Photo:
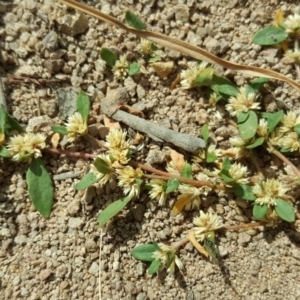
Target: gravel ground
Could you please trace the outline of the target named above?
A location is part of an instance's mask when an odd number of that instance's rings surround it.
[[[99,272],[102,280],[102,299],[190,299],[300,299],[300,265],[299,236],[291,225],[283,224],[276,228],[259,228],[254,235],[243,232],[225,232],[219,239],[223,265],[221,269],[204,260],[190,244],[180,250],[179,256],[186,267],[182,273],[177,272],[174,277],[163,273],[158,276],[149,276],[146,272],[147,265],[137,261],[130,256],[130,250],[139,244],[154,241],[173,242],[185,237],[191,225],[191,220],[199,212],[186,212],[173,217],[170,212],[171,203],[163,209],[150,203],[146,194],[133,203],[106,228],[104,233],[101,262],[99,258],[100,232],[97,226],[97,212],[119,196],[121,191],[114,182],[102,189],[92,189],[87,201],[82,201],[83,193],[73,190],[80,177],[55,181],[55,202],[50,219],[44,219],[33,208],[28,197],[25,179],[26,165],[1,161],[0,176],[0,287],[2,299],[99,299]],[[99,56],[99,50],[104,46],[113,48],[134,58],[134,50],[138,42],[136,37],[90,17],[81,15],[71,26],[67,24],[69,15],[75,16],[71,10],[66,13],[62,5],[52,0],[17,0],[10,2],[0,2],[0,51],[0,72],[5,81],[6,99],[9,112],[25,126],[32,119],[36,120],[35,127],[47,132],[52,122],[60,122],[57,95],[58,88],[80,88],[90,95],[93,105],[90,131],[99,134],[97,125],[104,120],[99,111],[100,103],[108,91],[117,87],[125,87],[132,98],[129,104],[144,111],[145,118],[175,130],[197,135],[202,124],[208,123],[220,144],[225,146],[234,129],[224,124],[216,124],[214,118],[204,108],[204,99],[196,90],[186,91],[177,87],[172,91],[168,88],[180,70],[185,69],[192,59],[167,49],[160,50],[166,61],[174,61],[175,66],[171,75],[162,81],[150,67],[144,74],[127,78],[123,81],[115,81],[110,70],[106,68]],[[125,10],[130,9],[139,13],[152,30],[168,34],[202,47],[215,54],[230,61],[269,68],[296,78],[293,67],[285,63],[278,49],[264,49],[251,43],[253,33],[271,23],[275,10],[281,8],[284,14],[299,12],[300,8],[291,3],[297,1],[259,0],[248,1],[238,0],[223,1],[167,0],[113,1],[89,1],[88,4],[123,20]],[[211,204],[227,225],[238,224],[247,214],[247,210],[237,206],[232,200],[220,196],[206,199],[203,204],[205,209]],[[272,81],[270,88],[272,92],[264,100],[265,108],[271,111],[276,97],[277,105],[289,108],[298,108],[299,94],[288,85]],[[48,169],[53,175],[71,171],[84,171],[88,162],[75,158],[44,156]],[[155,158],[162,145],[150,140],[141,154],[141,159],[154,160],[148,156],[149,150]],[[248,78],[226,70],[227,75],[241,86]],[[71,150],[92,152],[91,146],[85,143],[74,146]]]

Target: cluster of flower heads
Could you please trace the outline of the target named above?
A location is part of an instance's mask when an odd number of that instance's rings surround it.
[[[100,160],[106,164],[105,172],[100,172],[95,165],[92,165],[90,171],[96,175],[98,179],[98,182],[102,185],[106,184],[113,176],[117,175],[119,181],[118,185],[122,187],[124,194],[130,197],[139,197],[141,185],[139,181],[143,176],[143,171],[139,168],[135,169],[130,166],[126,166],[130,159],[131,154],[130,152],[134,147],[131,141],[126,139],[126,132],[118,129],[112,129],[108,134],[106,138],[106,146],[108,150],[106,154],[100,154],[96,159]]]
[[[190,89],[196,86],[195,83],[197,77],[200,72],[205,69],[208,65],[209,64],[205,62],[201,62],[201,63],[196,65],[191,68],[186,69],[188,70],[183,70],[180,74],[180,82],[183,89]]]
[[[15,161],[30,161],[35,158],[42,156],[41,150],[46,147],[46,135],[38,133],[37,134],[31,133],[24,133],[26,134],[21,134],[11,137],[7,145],[7,149],[10,157]]]

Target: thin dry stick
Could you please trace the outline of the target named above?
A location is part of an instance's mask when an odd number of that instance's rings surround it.
[[[74,152],[67,150],[58,149],[54,148],[46,148],[48,149],[44,149],[44,151],[55,154],[59,154],[60,155],[64,154],[68,156],[84,158],[96,158],[97,156],[96,154],[92,154],[80,152]]]
[[[142,30],[138,30],[127,26],[117,19],[88,6],[73,0],[58,0],[68,6],[95,17],[136,35],[140,37],[151,41],[172,49],[200,60],[204,60],[213,64],[219,65],[225,68],[234,70],[243,74],[247,74],[253,76],[261,76],[286,82],[299,91],[300,91],[300,84],[293,80],[277,72],[253,66],[247,66],[231,62],[220,58],[210,53],[199,47],[190,44],[173,37],[159,33]]]

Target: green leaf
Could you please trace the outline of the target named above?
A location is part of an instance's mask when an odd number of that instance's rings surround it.
[[[83,178],[75,185],[75,189],[77,190],[81,190],[86,188],[90,186],[98,181],[96,174],[92,173],[86,173]]]
[[[269,206],[265,205],[254,204],[253,209],[253,214],[255,218],[260,219],[264,218],[267,212],[268,208],[268,207]]]
[[[185,163],[184,167],[182,169],[181,173],[181,177],[183,177],[189,179],[193,179],[192,170],[191,165],[190,165],[187,163]]]
[[[239,133],[243,139],[249,139],[255,136],[257,130],[258,124],[258,119],[256,113],[252,111],[249,111],[249,116],[246,120],[245,122],[241,123],[238,124]]]
[[[110,171],[112,171],[107,163],[107,162],[102,159],[98,157],[95,160],[94,165],[99,172],[103,174],[107,174],[112,172]]]
[[[139,30],[144,30],[146,29],[146,25],[139,19],[139,17],[132,12],[127,10],[125,18],[127,23],[129,26]]]
[[[207,124],[204,124],[201,129],[200,134],[203,139],[205,142],[207,144],[209,136],[209,129]]]
[[[154,244],[144,244],[136,247],[131,251],[131,255],[138,260],[151,262],[154,260],[153,253],[156,251],[160,250],[160,249],[155,242]]]
[[[214,69],[212,68],[207,68],[203,69],[198,73],[196,78],[195,81],[195,85],[199,87],[204,86],[210,86],[212,84],[212,80],[214,72]]]
[[[287,39],[288,35],[285,30],[278,27],[272,26],[270,26],[259,31],[254,35],[252,41],[257,44],[260,45],[273,45],[278,44],[282,42],[286,39]]]
[[[293,129],[294,131],[295,132],[300,135],[300,124],[296,124],[298,125],[295,125]]]
[[[267,125],[269,133],[270,133],[275,129],[277,125],[280,121],[283,115],[283,111],[281,110],[275,113],[266,113],[268,112],[262,113],[262,117],[266,118],[267,120]]]
[[[269,80],[268,78],[261,77],[254,79],[252,82],[247,85],[246,84],[247,92],[257,93],[263,86],[265,84],[268,82],[269,82]],[[248,89],[249,87],[249,91]]]
[[[161,57],[157,55],[153,56],[148,59],[148,63],[153,63],[161,60]]]
[[[2,146],[0,146],[0,157],[5,157],[3,158],[9,157],[9,153],[6,147]]]
[[[52,127],[52,131],[63,135],[67,135],[68,133],[67,128],[65,126],[55,125],[53,126]]]
[[[24,132],[24,130],[22,126],[13,118],[8,114],[7,113],[6,119],[7,117],[6,122],[6,128],[9,132],[14,130],[20,133]]]
[[[105,61],[108,66],[113,67],[118,59],[118,56],[113,52],[110,49],[106,48],[102,48],[100,51],[100,55],[103,60]]]
[[[167,187],[165,191],[167,194],[172,192],[176,190],[177,190],[178,187],[180,182],[179,181],[177,178],[172,178],[170,179],[169,179],[167,183]]]
[[[211,87],[218,95],[219,93],[224,94],[230,96],[236,96],[239,92],[239,91],[231,81],[226,78],[218,76],[214,74],[212,80],[212,87]]]
[[[156,44],[152,42],[150,48],[151,46],[151,50],[154,51],[158,50],[158,48]]]
[[[245,200],[252,201],[256,200],[257,197],[256,196],[252,191],[252,190],[251,186],[247,185],[238,184],[240,185],[235,185],[233,188],[233,192],[239,197]]]
[[[224,170],[229,171],[231,167],[231,163],[229,159],[227,158],[229,157],[226,157],[223,162],[222,165],[222,171]]]
[[[222,170],[219,174],[220,177],[227,183],[233,183],[237,180],[233,178],[232,178],[225,173],[227,172],[222,172]]]
[[[250,111],[246,112],[242,112],[237,115],[237,119],[238,123],[242,123],[246,121],[249,117]]]
[[[82,91],[78,94],[77,99],[77,110],[81,115],[85,123],[87,123],[89,113],[90,109],[90,101],[88,95]]]
[[[258,138],[252,143],[246,146],[245,148],[250,149],[256,148],[257,147],[263,144],[265,140],[263,137],[260,137]]]
[[[132,76],[138,73],[140,69],[140,64],[138,62],[134,62],[130,64],[129,67],[128,73],[131,77]]]
[[[120,199],[115,201],[103,210],[100,214],[98,218],[98,222],[101,227],[107,223],[105,222],[107,222],[116,215],[129,203],[132,198],[133,197],[126,196],[128,197],[122,198]]]
[[[7,114],[4,106],[1,103],[0,108],[0,133],[3,133],[4,134],[6,126]]]
[[[152,275],[158,271],[161,266],[162,262],[161,264],[161,261],[156,259],[157,260],[153,260],[149,268],[148,269],[148,274],[151,275]]]
[[[288,222],[294,222],[295,220],[295,215],[293,207],[287,202],[279,198],[275,200],[276,203],[275,210],[279,217],[284,220]]]
[[[138,178],[136,179],[135,180],[136,184],[139,186],[141,186],[143,182],[143,180]]]
[[[206,238],[204,240],[204,247],[210,255],[212,263],[216,265],[219,265],[219,260],[220,256],[218,248],[216,244],[215,236],[214,232],[209,232],[211,233],[208,233]]]
[[[26,181],[28,185],[28,190],[30,197],[33,202],[33,204],[38,211],[45,217],[49,217],[50,215],[53,202],[53,187],[51,179],[43,163],[40,158],[35,158],[37,159],[33,159],[26,174]]]
[[[206,160],[207,163],[211,163],[216,161],[217,160],[217,156],[215,154],[211,153],[207,153]]]

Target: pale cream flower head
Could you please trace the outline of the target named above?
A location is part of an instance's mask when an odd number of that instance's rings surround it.
[[[289,17],[284,21],[285,28],[286,26],[285,30],[287,33],[294,34],[300,34],[300,15],[298,14],[294,14],[294,15],[287,16]]]
[[[233,163],[230,168],[228,172],[231,178],[232,178],[236,179],[236,183],[241,184],[245,184],[249,183],[249,178],[247,178],[249,173],[247,167],[245,166],[243,166],[239,163]]]
[[[257,98],[256,94],[251,92],[247,92],[247,91],[246,87],[242,87],[238,90],[240,90],[239,94],[237,96],[229,98],[229,102],[226,106],[226,110],[231,114],[229,115],[235,116],[242,112],[247,112],[250,110],[256,110],[260,109],[260,104],[259,102],[255,102]]]
[[[44,134],[38,133],[37,134],[31,133],[27,133],[23,135],[18,135],[11,137],[8,143],[7,147],[8,153],[9,151],[9,156],[12,156],[13,161],[31,161],[32,157],[36,158],[42,156],[41,151],[42,148],[43,150],[46,146],[46,142],[45,144],[46,137]]]
[[[124,194],[129,196],[130,197],[138,197],[139,195],[141,186],[136,182],[136,179],[141,179],[143,175],[143,173],[141,169],[140,168],[134,169],[130,166],[126,166],[123,168],[117,169],[116,172],[118,175],[119,182],[118,185],[123,188],[123,190]]]
[[[150,198],[158,200],[159,205],[162,206],[165,204],[167,197],[164,186],[167,184],[162,180],[158,179],[154,179],[150,181],[150,186],[151,184],[152,188],[149,193]]]
[[[297,151],[300,147],[299,135],[295,132],[290,132],[285,134],[280,138],[278,139],[277,144],[279,146],[293,152],[293,151]]]
[[[277,205],[275,199],[284,197],[286,193],[288,190],[281,182],[276,179],[266,179],[266,180],[259,183],[253,186],[252,190],[253,192],[257,197],[255,201],[256,204],[263,205],[267,205],[268,207]]]
[[[261,137],[262,137],[266,138],[268,135],[268,133],[267,120],[262,118],[262,119],[259,120],[259,123],[257,129],[257,134]]]
[[[294,50],[289,50],[285,52],[285,56],[292,60],[292,62],[297,63],[299,63],[300,61],[300,51],[298,50],[292,51]]]
[[[153,42],[146,39],[144,39],[142,38],[138,47],[140,51],[143,55],[153,55],[154,51],[153,52],[152,46]]]
[[[195,163],[200,163],[206,160],[206,154],[211,153],[209,154],[213,154],[217,156],[217,158],[221,156],[222,156],[220,149],[217,149],[217,146],[214,144],[210,144],[207,149],[200,149],[197,154],[193,156],[192,161]]]
[[[180,74],[181,81],[180,82],[182,86],[183,89],[189,89],[195,87],[195,81],[197,76],[200,72],[201,71],[207,67],[208,63],[204,62],[202,62],[202,63],[195,66],[186,70],[183,70]]]
[[[279,127],[279,132],[284,133],[288,132],[292,132],[294,128],[297,124],[300,124],[300,115],[292,111],[289,111],[288,113],[282,116],[281,120],[282,126]]]
[[[194,227],[194,231],[196,239],[199,241],[203,241],[210,233],[211,232],[216,230],[222,227],[223,226],[221,218],[215,214],[209,213],[211,212],[205,213],[202,211],[200,211],[200,216],[193,219],[193,223],[198,227]]]
[[[184,267],[181,261],[176,254],[176,250],[173,248],[162,243],[158,243],[160,250],[153,252],[153,258],[157,260],[160,260],[163,266],[167,268],[167,272],[171,274],[175,274],[175,264],[180,270]]]
[[[67,123],[65,123],[68,134],[67,133],[68,140],[69,142],[73,142],[74,140],[80,136],[85,134],[87,131],[87,125],[85,121],[83,120],[82,116],[79,112],[75,112],[72,116],[70,116]]]
[[[117,61],[116,62],[112,69],[113,72],[115,77],[118,79],[126,79],[124,78],[128,75],[128,71],[129,63],[125,55],[121,55]]]
[[[129,150],[129,149],[131,146],[131,141],[126,141],[126,138],[127,132],[120,129],[112,128],[114,129],[110,130],[106,137],[106,147],[110,150]]]
[[[114,173],[114,169],[112,165],[112,162],[109,156],[110,155],[100,154],[99,154],[97,158],[99,158],[106,162],[106,163],[110,169],[110,172],[109,172],[105,174],[98,171],[94,164],[91,165],[90,172],[95,174],[97,176],[98,182],[102,185],[106,184],[112,177]]]

